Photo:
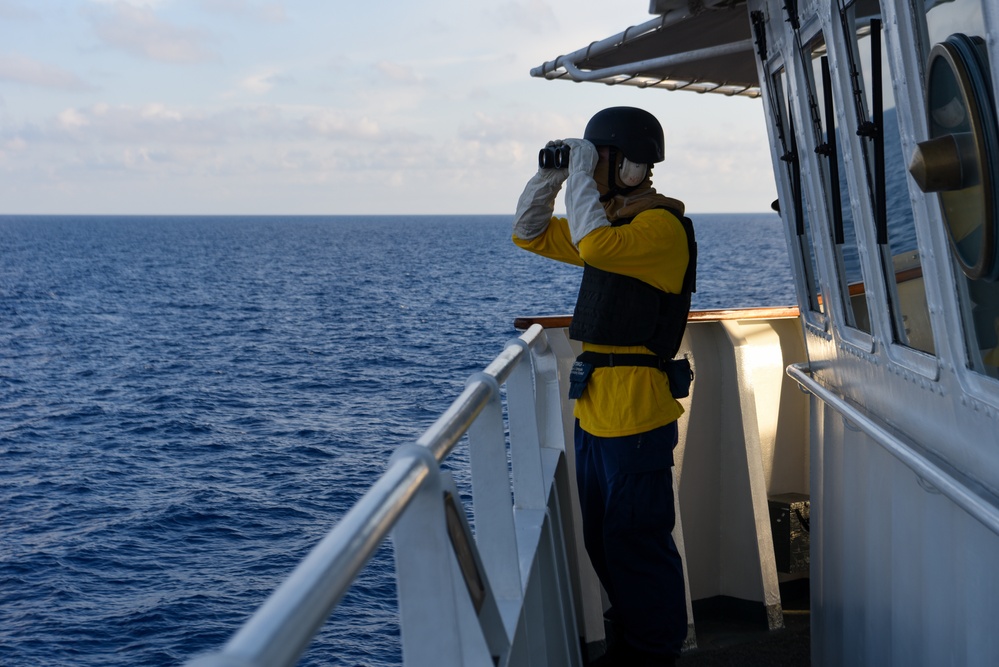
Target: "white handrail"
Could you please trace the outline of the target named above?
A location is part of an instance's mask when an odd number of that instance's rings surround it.
[[[928,485],[949,499],[993,532],[999,535],[999,506],[996,498],[983,488],[976,491],[974,481],[959,478],[957,471],[949,470],[944,462],[934,460],[914,445],[888,429],[811,377],[807,364],[793,364],[786,369],[787,375],[796,381],[804,390],[818,398],[831,407],[850,423],[858,428],[914,472],[924,486]]]
[[[393,457],[386,471],[296,568],[219,652],[203,655],[188,662],[189,667],[224,667],[295,664],[335,607],[417,494],[432,476],[432,468],[445,459],[490,401],[499,399],[499,388],[534,347],[546,340],[542,326],[535,324],[518,339],[512,340],[484,371],[471,377],[465,389],[413,445],[403,446]]]

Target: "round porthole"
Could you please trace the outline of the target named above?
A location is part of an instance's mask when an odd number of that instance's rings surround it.
[[[927,79],[927,96],[930,139],[919,144],[908,169],[924,192],[937,192],[954,254],[965,274],[971,279],[995,281],[999,275],[997,256],[997,177],[999,170],[999,139],[985,44],[981,38],[956,33],[933,47],[929,57]]]

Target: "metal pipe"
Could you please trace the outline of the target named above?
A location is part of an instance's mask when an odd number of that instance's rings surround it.
[[[628,75],[634,76],[639,71],[674,66],[706,58],[722,56],[743,52],[753,52],[754,42],[751,38],[740,41],[636,62],[595,70],[585,71],[578,68],[571,57],[567,57],[561,64],[575,81],[592,81],[613,76]]]
[[[307,647],[318,630],[395,524],[429,473],[426,462],[412,456],[395,460],[386,472],[311,552],[226,645],[223,653],[248,658],[261,665],[280,665],[293,664]]]
[[[417,444],[427,447],[431,451],[438,462],[442,462],[450,453],[486,405],[495,389],[492,384],[482,381],[472,381],[451,405],[417,441]],[[499,385],[506,381],[513,369],[526,353],[526,348],[521,346],[518,340],[528,347],[536,345],[543,328],[539,325],[534,325],[518,339],[508,343],[504,350],[487,366],[483,373],[495,377]]]
[[[994,498],[987,498],[925,455],[919,452],[915,447],[889,431],[882,425],[812,378],[807,364],[795,364],[787,367],[786,373],[806,391],[817,397],[862,431],[915,473],[922,487],[929,484],[993,532],[999,536],[999,509]]]
[[[484,382],[474,382],[469,384],[451,405],[424,433],[415,443],[425,447],[431,452],[438,463],[442,462],[451,452],[488,402],[492,388]]]
[[[546,76],[563,65],[566,60],[574,61],[589,57],[599,55],[612,50],[625,43],[629,40],[629,33],[632,33],[631,39],[660,30],[680,22],[692,16],[689,11],[681,11],[668,13],[637,26],[631,26],[622,32],[607,38],[592,43],[585,48],[557,58],[531,70],[531,76],[538,77]]]
[[[498,379],[496,384],[481,379],[471,382],[442,415],[414,444],[402,447],[391,460],[386,471],[296,568],[219,652],[198,657],[188,663],[189,667],[233,667],[237,665],[290,665],[295,663],[329,615],[389,533],[419,490],[437,470],[436,466],[447,456],[516,365],[522,361],[530,348],[545,340],[542,325],[534,324],[518,339],[510,342],[484,372]]]

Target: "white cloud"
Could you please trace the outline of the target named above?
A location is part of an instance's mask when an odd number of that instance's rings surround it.
[[[557,29],[559,24],[555,14],[550,4],[542,0],[526,0],[525,2],[509,1],[498,4],[489,12],[502,23],[517,30],[537,35],[558,35]]]
[[[293,78],[283,73],[283,71],[274,67],[268,67],[263,70],[244,78],[240,83],[240,88],[248,92],[259,95],[265,94],[271,91],[275,85],[292,82]]]
[[[0,17],[7,19],[32,19],[38,16],[36,11],[28,7],[26,2],[20,2],[17,0],[0,0]]]
[[[267,3],[259,8],[258,13],[259,18],[270,23],[283,23],[288,21],[288,17],[282,4],[276,3]]]
[[[28,142],[19,137],[15,137],[3,143],[3,145],[5,150],[17,152],[25,150],[28,146]]]
[[[29,8],[37,17],[32,23],[0,22],[0,197],[12,211],[135,212],[509,213],[536,163],[538,149],[549,139],[580,135],[588,118],[602,107],[627,103],[648,108],[667,126],[667,162],[656,169],[656,183],[687,202],[692,210],[763,210],[770,202],[760,194],[773,187],[760,103],[725,99],[717,116],[707,96],[539,81],[528,76],[530,67],[646,20],[645,7],[584,0],[501,0],[497,3],[435,0],[432,11],[419,3],[353,5],[348,13],[336,2],[281,2],[273,0],[85,0],[82,12],[59,10],[60,3],[0,0],[0,16]],[[157,63],[190,64],[209,61],[212,67],[163,67]]]
[[[249,0],[200,0],[200,5],[206,10],[222,14],[239,17],[244,17],[262,21],[266,23],[283,23],[289,20],[283,4],[279,2],[257,2]]]
[[[181,122],[184,118],[182,114],[179,110],[169,108],[160,103],[146,104],[139,111],[139,116],[144,119],[157,120],[161,120],[173,122]],[[107,113],[108,109],[105,105],[95,108],[95,112],[99,115],[103,115]]]
[[[208,46],[209,36],[201,31],[172,24],[158,17],[152,8],[159,3],[150,1],[134,4],[116,2],[107,9],[94,9],[86,13],[96,34],[105,44],[134,56],[160,62],[194,64],[218,59],[217,54]]]
[[[89,0],[89,2],[99,5],[128,5],[136,7],[147,7],[151,8],[161,6],[172,1],[170,0]]]
[[[325,137],[377,139],[383,134],[377,122],[366,117],[354,118],[343,113],[327,110],[317,110],[306,118],[306,125],[318,134]]]
[[[384,76],[393,82],[399,83],[410,84],[419,83],[423,81],[423,77],[414,71],[412,67],[398,63],[383,60],[375,64],[375,68]]]
[[[57,122],[58,126],[64,129],[72,131],[90,125],[89,121],[85,116],[75,109],[70,108],[63,111],[57,116]]]
[[[482,141],[505,141],[512,137],[531,138],[537,137],[536,141],[539,148],[549,140],[580,135],[579,119],[571,115],[552,110],[508,113],[499,114],[482,111],[475,111],[470,122],[462,123],[458,129],[458,137],[464,139],[474,139]]]
[[[99,146],[214,146],[234,146],[257,145],[314,147],[318,150],[327,150],[331,147],[358,146],[358,153],[371,154],[371,144],[382,144],[394,151],[401,144],[415,142],[419,137],[403,127],[386,130],[377,120],[365,115],[312,106],[301,107],[265,105],[219,108],[210,110],[177,107],[161,103],[148,103],[140,105],[112,105],[101,103],[85,108],[68,107],[38,124],[15,126],[9,124],[0,131],[0,140],[28,139],[37,144],[61,145],[66,143]],[[87,128],[85,135],[77,132],[82,128]]]
[[[75,74],[62,68],[35,60],[18,54],[0,55],[0,80],[65,91],[74,92],[91,90],[93,87],[81,79]]]

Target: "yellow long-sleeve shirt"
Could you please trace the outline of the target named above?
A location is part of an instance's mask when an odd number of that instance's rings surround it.
[[[580,241],[578,248],[572,244],[567,219],[554,217],[544,232],[534,239],[526,240],[513,236],[513,242],[520,247],[549,258],[581,266],[585,263],[610,272],[631,276],[667,292],[679,294],[689,259],[686,235],[680,222],[675,215],[663,209],[652,209],[638,214],[629,225],[601,227],[591,232]],[[674,422],[683,412],[682,406],[671,395],[665,373],[655,368],[626,366],[595,369],[581,398],[576,401],[574,412],[584,430],[599,437],[617,437],[641,433]],[[652,354],[645,346],[612,346],[583,343],[583,350],[605,353],[633,353]]]

